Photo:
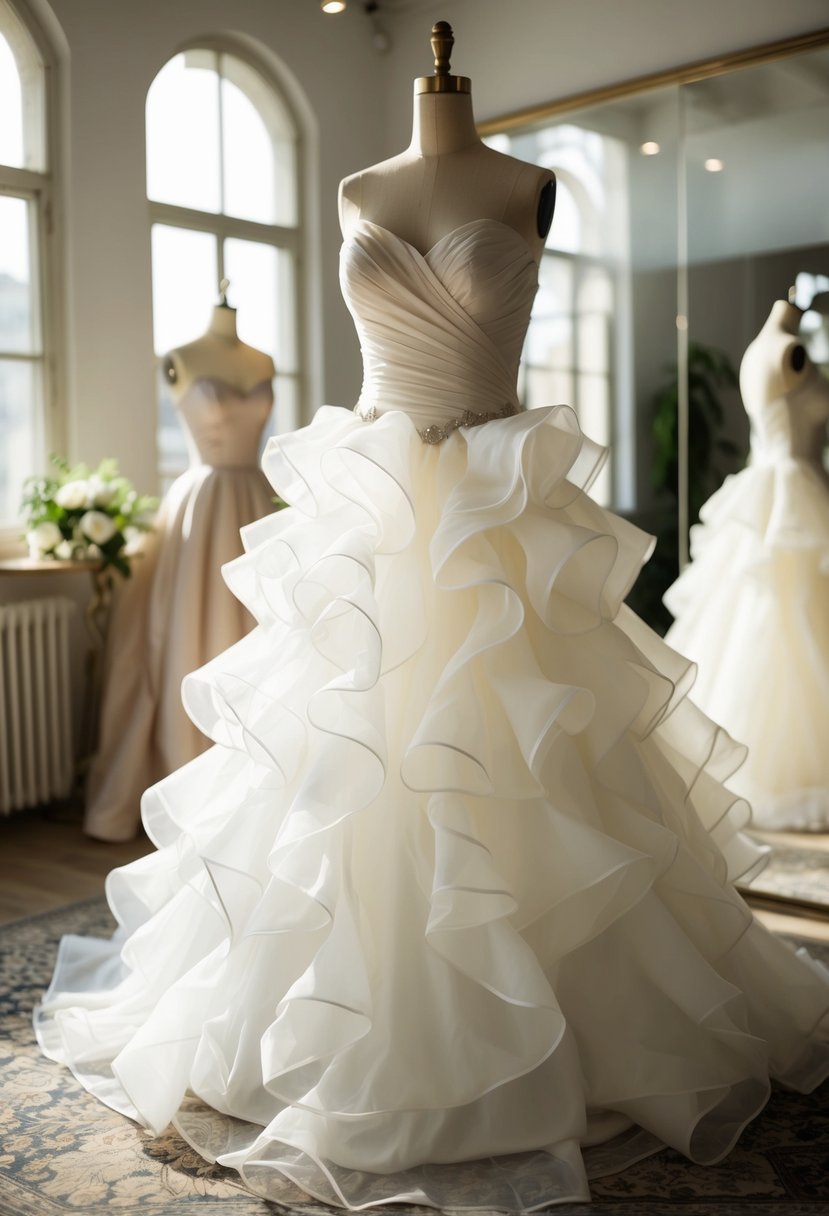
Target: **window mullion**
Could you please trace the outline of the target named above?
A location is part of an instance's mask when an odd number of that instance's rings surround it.
[[[49,179],[48,175],[28,170],[0,164],[0,193],[15,195],[29,195],[41,191]]]
[[[219,286],[226,277],[224,259],[225,249],[224,251],[225,239],[221,236],[217,234],[216,241],[216,263],[218,275],[217,291]]]
[[[222,54],[216,53],[216,71],[218,110],[218,161],[219,183],[219,210],[222,215],[225,211],[225,138],[224,105],[222,82]]]
[[[224,239],[235,237],[287,249],[297,254],[299,247],[299,235],[297,230],[276,225],[270,225],[181,207],[171,204],[151,202],[150,207],[151,223],[160,223],[168,226],[186,228],[213,233]]]

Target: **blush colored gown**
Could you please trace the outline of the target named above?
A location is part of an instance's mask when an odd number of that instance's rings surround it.
[[[621,604],[652,542],[583,493],[601,461],[567,406],[521,411],[514,382],[538,271],[520,235],[502,223],[483,219],[449,232],[424,256],[386,229],[361,221],[342,249],[342,285],[361,337],[366,375],[357,411],[323,407],[308,428],[269,442],[263,467],[291,507],[244,529],[246,553],[225,571],[230,588],[257,618],[257,629],[184,681],[187,712],[216,745],[144,795],[143,819],[158,852],[109,875],[108,895],[121,925],[112,942],[67,938],[36,1019],[41,1045],[105,1102],[157,1132],[171,1121],[203,1156],[235,1168],[252,1191],[280,1203],[296,1202],[297,1190],[351,1209],[394,1201],[517,1212],[589,1196],[587,1173],[610,1172],[668,1143],[700,1163],[718,1161],[768,1099],[770,1076],[808,1091],[829,1073],[827,971],[756,924],[731,882],[762,865],[763,852],[741,833],[749,811],[723,784],[743,753],[685,698],[692,669]]]
[[[755,826],[771,830],[829,830],[829,480],[822,461],[829,419],[829,383],[810,362],[797,335],[799,312],[781,300],[747,351],[741,365],[742,396],[751,424],[750,465],[728,479],[704,506],[691,536],[693,560],[664,598],[675,619],[666,641],[699,664],[694,696],[700,706],[748,747],[748,758],[730,784],[751,802]]]
[[[86,794],[85,831],[106,840],[129,840],[138,830],[141,796],[146,788],[205,750],[208,742],[182,709],[181,683],[184,676],[243,637],[255,625],[252,616],[225,585],[220,567],[241,554],[240,528],[273,509],[273,492],[258,465],[259,443],[273,406],[272,382],[264,381],[246,394],[219,380],[202,378],[194,380],[176,405],[190,450],[190,468],[173,483],[161,505],[143,555],[133,561],[133,576],[117,588],[108,630],[98,748],[90,769]]]

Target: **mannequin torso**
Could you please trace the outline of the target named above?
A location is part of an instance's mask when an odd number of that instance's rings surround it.
[[[169,352],[162,358],[162,369],[165,380],[170,384],[176,403],[182,398],[195,381],[200,379],[220,381],[241,393],[248,393],[257,386],[273,378],[276,370],[271,356],[241,341],[236,331],[236,310],[225,305],[217,305],[214,309],[208,330],[203,336]]]
[[[813,462],[821,477],[826,478],[822,462],[829,408],[829,384],[809,358],[799,333],[802,311],[783,299],[773,304],[770,314],[759,333],[746,350],[740,369],[740,386],[743,402],[752,424],[752,451],[754,460],[783,458],[789,456]]]
[[[415,94],[413,138],[408,150],[346,179],[340,184],[339,211],[343,235],[347,237],[361,218],[388,229],[423,254],[448,233],[474,220],[488,218],[511,226],[523,237],[536,260],[540,257],[552,217],[555,177],[551,171],[512,158],[488,148],[478,137],[469,93],[440,92]]]

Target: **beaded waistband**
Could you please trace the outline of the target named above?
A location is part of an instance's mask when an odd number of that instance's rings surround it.
[[[478,412],[467,410],[443,424],[432,423],[423,428],[416,428],[419,436],[424,443],[432,445],[442,442],[458,429],[479,426],[489,421],[509,417],[520,412],[520,406],[507,401],[501,409],[493,412]],[[362,407],[358,404],[353,411],[356,417],[366,422],[373,422],[379,415],[375,406]]]

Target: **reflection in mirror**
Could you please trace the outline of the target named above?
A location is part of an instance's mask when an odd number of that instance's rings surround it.
[[[689,339],[694,346],[721,350],[736,370],[750,341],[757,335],[776,299],[789,299],[789,289],[796,285],[798,306],[809,309],[819,276],[829,275],[829,161],[825,137],[829,126],[829,49],[823,48],[684,86],[682,90],[685,132],[684,155],[687,196]],[[702,466],[706,452],[689,453],[690,521],[724,474],[743,466],[749,450],[749,425],[736,388],[724,384],[721,399],[723,411],[722,436],[736,446],[736,452],[712,457],[709,469]]]
[[[751,734],[751,718],[767,727],[756,765],[746,773],[766,828],[771,806],[799,815],[764,836],[772,845],[772,863],[752,884],[750,895],[810,911],[829,906],[829,832],[811,830],[829,825],[829,772],[823,773],[829,681],[829,483],[822,460],[828,399],[829,347],[829,161],[829,34],[817,32],[794,45],[765,48],[719,63],[680,70],[674,82],[654,79],[607,89],[593,103],[584,97],[487,124],[485,132],[498,148],[555,169],[562,189],[541,274],[541,286],[525,352],[524,395],[529,406],[564,400],[575,404],[586,433],[612,446],[612,468],[600,488],[603,500],[659,536],[657,548],[629,602],[663,633],[673,620],[661,598],[678,576],[678,553],[701,507],[716,494],[728,501],[748,459],[750,432],[770,400],[788,446],[782,466],[754,456],[750,468],[780,483],[809,463],[807,499],[814,513],[806,525],[781,509],[791,498],[768,496],[749,519],[755,526],[793,532],[797,541],[781,560],[788,601],[772,610],[770,596],[741,599],[745,612],[711,646],[698,692],[723,669],[743,709],[734,734]],[[700,579],[692,564],[669,600],[677,611],[686,587],[702,582],[701,599],[715,602],[721,628],[735,597]],[[769,799],[757,794],[758,773],[772,763],[789,765],[789,784],[811,790],[805,800],[778,790]],[[733,539],[719,543],[723,587],[737,550]],[[751,579],[756,593],[773,565],[757,550]],[[745,351],[767,326],[756,349],[767,351],[737,380]],[[808,756],[814,771],[794,780],[790,772]],[[750,638],[736,664],[729,658],[738,641]],[[735,510],[737,532],[750,533]],[[594,386],[604,376],[605,398]]]
[[[673,86],[572,111],[558,117],[488,136],[488,142],[497,149],[552,169],[559,179],[556,211],[539,272],[540,284],[525,345],[520,391],[528,407],[564,402],[576,409],[583,431],[610,450],[610,459],[590,492],[599,502],[631,516],[658,535],[657,549],[635,590],[634,607],[662,633],[670,620],[661,603],[661,594],[677,574],[676,456],[655,451],[654,414],[659,410],[663,449],[676,446],[676,391],[678,88]]]
[[[626,352],[629,305],[629,235],[627,229],[627,171],[624,143],[596,123],[590,124],[577,115],[568,120],[513,135],[498,135],[488,141],[497,149],[555,170],[558,182],[555,215],[539,270],[539,288],[526,340],[519,392],[528,408],[562,402],[573,406],[586,433],[604,445],[610,445],[620,418],[629,415],[630,391]],[[630,453],[616,449],[617,460],[607,462],[591,491],[603,505],[630,499],[632,464]]]
[[[755,824],[774,842],[774,864],[753,886],[767,893],[829,904],[826,834],[829,829],[829,573],[829,480],[824,467],[829,386],[817,363],[827,358],[824,293],[829,282],[829,157],[825,154],[829,120],[829,49],[823,48],[685,86],[682,91],[687,212],[688,353],[709,370],[707,388],[694,407],[695,382],[689,376],[688,511],[691,524],[691,564],[666,598],[676,620],[667,640],[699,664],[694,696],[700,706],[750,749],[745,763],[729,784],[752,803]]]

